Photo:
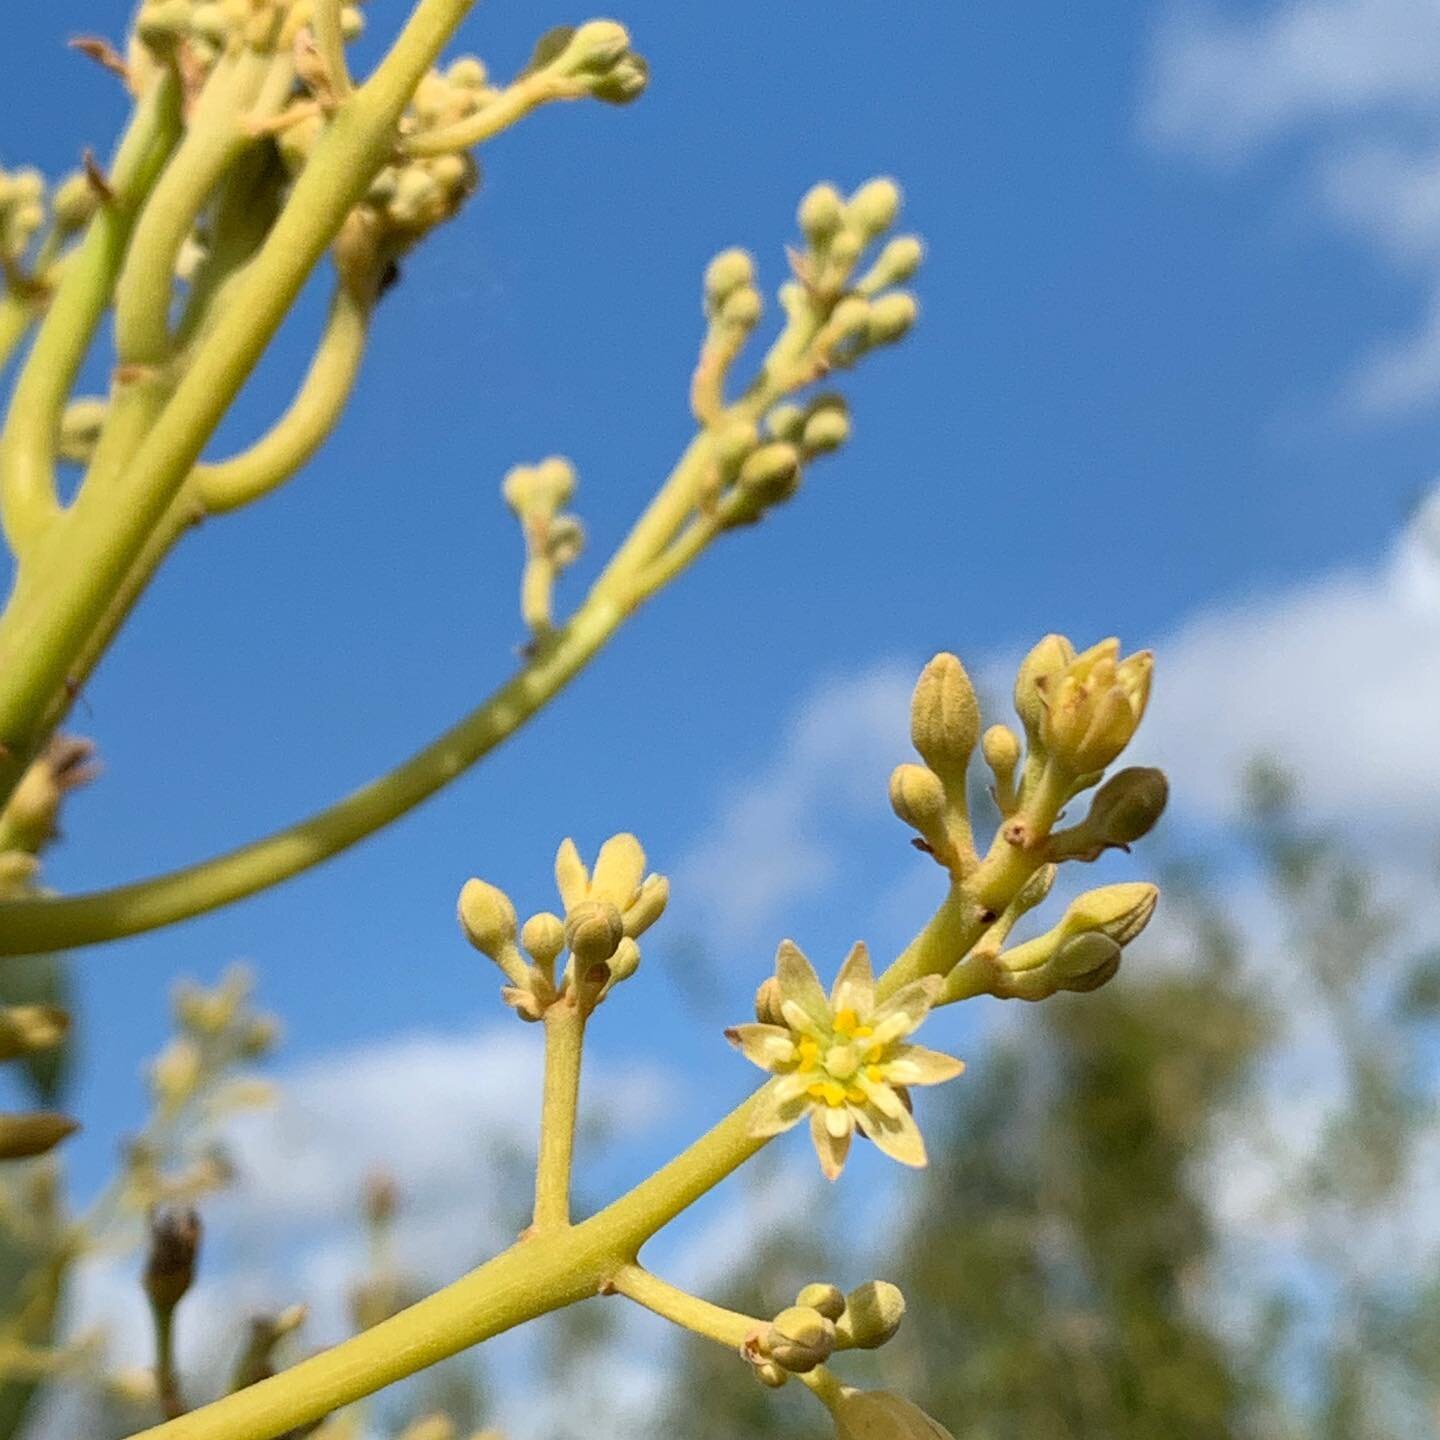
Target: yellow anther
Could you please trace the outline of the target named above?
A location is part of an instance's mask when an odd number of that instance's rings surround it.
[[[867,1079],[873,1083],[878,1084],[885,1082],[885,1068],[881,1065],[873,1063],[867,1066],[865,1073]]]
[[[837,1035],[848,1037],[856,1033],[859,1023],[859,1018],[855,1011],[847,1008],[837,1011],[834,1018],[834,1030]]]

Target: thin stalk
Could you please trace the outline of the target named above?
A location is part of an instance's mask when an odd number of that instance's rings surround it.
[[[3,372],[11,357],[27,335],[36,318],[35,305],[9,292],[0,295],[0,372]]]
[[[740,1349],[751,1335],[764,1328],[764,1324],[756,1318],[719,1306],[678,1288],[635,1263],[618,1270],[610,1280],[614,1290],[680,1327],[733,1349]]]
[[[325,70],[332,97],[336,102],[345,99],[353,89],[345,53],[342,19],[344,0],[316,0],[313,23],[316,46]]]
[[[159,176],[181,133],[180,85],[168,70],[155,80],[140,101],[109,173],[113,199],[100,207],[83,240],[68,257],[60,281],[14,389],[0,445],[0,499],[7,538],[16,553],[26,550],[58,513],[55,471],[59,421],[96,329],[108,306],[140,206]]]
[[[534,1211],[530,1234],[533,1239],[570,1225],[571,1180],[586,1018],[579,1006],[564,997],[545,1012],[545,1056],[542,1113]]]
[[[466,151],[493,138],[511,127],[548,102],[568,98],[577,98],[587,92],[567,93],[542,73],[513,83],[475,114],[444,128],[406,137],[400,146],[404,152],[417,156],[431,156]]]

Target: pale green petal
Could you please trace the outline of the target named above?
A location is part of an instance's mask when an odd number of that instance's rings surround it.
[[[897,1047],[892,1056],[885,1061],[885,1073],[890,1084],[909,1086],[939,1084],[959,1076],[965,1069],[964,1061],[922,1046],[905,1044]]]
[[[644,877],[645,869],[645,852],[634,834],[622,833],[609,838],[601,847],[590,881],[590,897],[596,899],[607,900],[623,912],[633,901]]]
[[[796,1097],[781,1081],[771,1081],[758,1092],[754,1100],[749,1125],[751,1135],[762,1139],[785,1132],[797,1125],[811,1106],[803,1092]]]
[[[873,1039],[875,1043],[884,1044],[900,1039],[914,1031],[928,1014],[941,983],[937,977],[930,976],[903,987],[876,1009],[871,1021],[875,1033]]]
[[[565,910],[569,911],[587,898],[589,889],[589,876],[572,839],[566,838],[559,847],[555,863],[555,877],[558,891]]]
[[[870,1107],[887,1117],[898,1116],[905,1108],[904,1103],[889,1083],[861,1079],[859,1083],[861,1089],[868,1098]]]
[[[845,1111],[818,1106],[812,1113],[810,1130],[822,1172],[827,1180],[834,1181],[840,1174],[849,1151],[854,1126]]]
[[[793,1061],[796,1057],[796,1048],[790,1031],[781,1027],[751,1022],[725,1030],[725,1037],[751,1062],[763,1069],[772,1071]]]
[[[815,1022],[829,1024],[830,1013],[826,994],[813,967],[807,958],[792,941],[783,940],[778,948],[776,958],[776,973],[782,1000],[795,1003]]]
[[[830,1037],[830,1028],[828,1022],[817,1021],[803,1006],[793,1000],[786,999],[781,1002],[781,1015],[786,1024],[792,1031],[809,1036],[819,1041],[828,1041]]]
[[[902,1164],[915,1168],[923,1168],[928,1162],[923,1140],[912,1116],[902,1106],[898,1116],[887,1116],[872,1108],[857,1109],[855,1113],[858,1124],[867,1137],[886,1155]]]
[[[832,1012],[850,1010],[863,1019],[868,1018],[874,1007],[874,978],[867,947],[863,942],[857,942],[849,953],[842,965],[831,992],[830,1003]]]

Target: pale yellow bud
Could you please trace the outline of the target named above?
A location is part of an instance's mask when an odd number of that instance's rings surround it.
[[[776,1389],[782,1388],[788,1381],[790,1377],[789,1372],[772,1361],[763,1361],[751,1367],[756,1380],[767,1388]]]
[[[574,515],[563,515],[558,517],[549,525],[545,539],[545,556],[559,571],[573,564],[583,553],[586,537],[582,523]]]
[[[1042,684],[1050,684],[1075,658],[1075,652],[1068,638],[1057,634],[1046,635],[1029,653],[1018,670],[1014,696],[1014,706],[1029,739],[1032,750],[1038,746],[1046,708],[1041,692]]]
[[[763,1348],[777,1365],[793,1373],[807,1373],[826,1361],[833,1352],[836,1344],[836,1329],[834,1323],[812,1308],[798,1305],[781,1311],[775,1318],[765,1337]]]
[[[924,247],[919,238],[910,234],[894,238],[888,242],[864,279],[865,288],[872,291],[907,282],[917,273],[923,261]]]
[[[996,782],[995,795],[1002,814],[1009,814],[1015,806],[1014,776],[1020,759],[1021,752],[1019,738],[1005,725],[997,724],[989,727],[982,736],[981,745],[983,757],[994,775]]]
[[[472,54],[456,58],[445,71],[445,77],[451,86],[463,89],[481,90],[486,87],[488,80],[488,71],[482,60]]]
[[[196,1045],[188,1039],[182,1037],[172,1042],[152,1063],[150,1077],[152,1093],[164,1107],[177,1107],[189,1100],[195,1091],[202,1074],[202,1058]]]
[[[646,858],[643,847],[633,834],[625,832],[606,839],[599,852],[589,883],[589,898],[610,902],[621,913],[636,899],[645,871]]]
[[[611,20],[595,20],[581,25],[574,32],[567,46],[556,63],[559,68],[572,72],[579,71],[601,73],[611,70],[630,50],[630,36],[623,25]]]
[[[908,333],[918,319],[918,302],[907,292],[895,291],[879,296],[871,305],[866,334],[867,343],[874,346],[896,343]]]
[[[870,238],[877,236],[892,227],[898,215],[902,198],[899,186],[891,179],[884,177],[869,181],[854,192],[845,208],[845,223]]]
[[[641,951],[634,939],[627,935],[620,942],[609,961],[610,981],[611,985],[620,983],[632,977],[638,969],[641,961]]]
[[[68,404],[62,415],[57,451],[60,458],[70,463],[87,464],[91,458],[108,414],[108,403],[103,397],[83,397]]]
[[[725,324],[746,332],[752,330],[759,322],[763,314],[763,300],[758,290],[750,286],[743,286],[729,294],[719,308],[719,319]]]
[[[898,1331],[904,1317],[906,1305],[902,1292],[893,1283],[877,1280],[864,1283],[846,1296],[844,1313],[837,1323],[837,1339],[844,1348],[875,1349],[888,1343]]]
[[[57,187],[52,198],[52,208],[57,225],[62,231],[73,232],[87,223],[98,208],[99,198],[94,186],[84,173],[74,173]]]
[[[540,912],[527,920],[520,933],[521,943],[537,964],[544,968],[552,966],[564,948],[565,942],[564,923],[560,918],[549,912]]]
[[[1122,946],[1129,944],[1146,927],[1158,903],[1158,888],[1153,884],[1134,882],[1107,886],[1084,893],[1069,906],[1059,928],[1069,936],[1098,930]]]
[[[735,292],[753,287],[755,268],[752,257],[742,249],[729,249],[715,256],[707,267],[704,278],[704,289],[707,313],[716,313]]]
[[[774,439],[794,442],[799,440],[807,420],[807,412],[800,406],[788,403],[774,407],[766,418],[766,429]]]
[[[826,334],[836,343],[851,340],[857,340],[867,334],[872,309],[871,302],[858,295],[848,295],[839,301],[832,312],[826,327]]]
[[[832,1322],[838,1322],[845,1312],[846,1306],[846,1296],[836,1285],[817,1282],[803,1287],[796,1297],[796,1305],[813,1309]]]
[[[804,423],[801,439],[801,447],[807,456],[832,452],[841,446],[850,438],[851,422],[843,403],[828,403],[814,408]]]
[[[586,900],[569,911],[566,918],[566,938],[581,973],[595,966],[608,963],[625,937],[622,917],[616,906],[608,901]]]
[[[1073,659],[1063,670],[1038,678],[1036,684],[1044,707],[1039,737],[1045,750],[1076,776],[1098,773],[1120,754],[1133,736],[1148,703],[1153,659],[1149,652],[1140,652],[1119,662],[1119,641],[1110,638]]]
[[[928,838],[943,831],[949,804],[944,785],[936,774],[924,766],[908,763],[897,767],[891,775],[889,796],[893,811],[901,821]]]
[[[740,470],[739,484],[764,503],[772,503],[789,497],[798,486],[800,478],[800,453],[794,445],[776,441],[762,446],[748,456]]]
[[[821,183],[809,190],[800,202],[797,213],[799,227],[811,245],[817,248],[823,247],[840,229],[844,221],[844,202],[838,190],[831,184]]]
[[[713,441],[716,463],[728,474],[734,472],[760,443],[759,430],[753,422],[746,420],[735,420],[725,424]]]
[[[461,927],[474,948],[498,961],[502,954],[514,944],[518,927],[516,911],[508,896],[498,888],[478,878],[472,878],[462,887],[457,908]]]
[[[911,737],[916,751],[949,788],[958,794],[963,794],[968,765],[979,736],[980,716],[978,701],[966,671],[957,657],[947,652],[934,657],[924,669],[913,692],[911,710]]]

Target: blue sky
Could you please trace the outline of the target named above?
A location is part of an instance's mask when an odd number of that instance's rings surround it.
[[[619,1067],[652,1050],[683,1078],[669,1146],[749,1080],[717,1037],[790,932],[828,968],[856,936],[900,944],[933,893],[883,800],[887,767],[905,758],[903,676],[939,647],[990,666],[1050,628],[1144,645],[1177,637],[1178,694],[1155,751],[1194,763],[1180,834],[1222,818],[1229,779],[1195,707],[1216,704],[1228,646],[1303,638],[1288,693],[1325,693],[1325,637],[1351,624],[1359,650],[1400,612],[1425,646],[1437,637],[1414,555],[1394,539],[1433,479],[1440,432],[1440,365],[1425,348],[1440,241],[1426,183],[1440,116],[1410,72],[1411,54],[1440,54],[1440,30],[1423,5],[1294,1],[1211,10],[1122,3],[1094,9],[863,3],[688,7],[634,0],[619,13],[652,63],[653,88],[634,108],[555,107],[487,149],[484,187],[462,220],[428,242],[382,310],[358,395],[339,436],[286,492],[187,541],[86,693],[75,723],[104,746],[106,778],[74,805],[48,877],[65,890],[134,877],[263,834],[390,765],[475,703],[513,664],[520,546],[497,485],[510,464],[558,451],[575,459],[593,550],[564,594],[572,599],[691,435],[685,389],[699,334],[698,275],[719,247],[751,247],[773,292],[798,197],[812,181],[896,174],[928,248],[917,333],[849,379],[856,437],[774,521],[728,541],[635,621],[557,706],[447,793],[385,835],[277,892],[167,932],[80,955],[87,1131],[73,1146],[82,1185],[101,1173],[138,1104],[137,1065],[162,1037],[167,982],[247,956],[288,1027],[287,1064],[479,1018],[496,982],[455,933],[453,899],[464,877],[481,872],[533,909],[550,905],[549,859],[566,832],[590,852],[612,829],[636,829],[659,869],[696,878],[647,949],[647,970],[598,1025],[597,1055]],[[66,0],[7,17],[0,161],[66,169],[87,143],[105,149],[122,113],[117,87],[58,43],[77,29],[119,33],[127,6]],[[780,914],[728,915],[724,890],[757,834],[821,853]],[[313,293],[228,426],[232,445],[262,426],[304,361],[323,295]],[[493,0],[461,36],[502,75],[518,67],[549,14]],[[1287,733],[1255,653],[1217,705]],[[396,27],[403,5],[375,0],[370,44]],[[710,988],[683,983],[700,943]],[[1403,657],[1384,651],[1384,684],[1404,683]],[[1358,791],[1339,783],[1328,803],[1352,814]]]

